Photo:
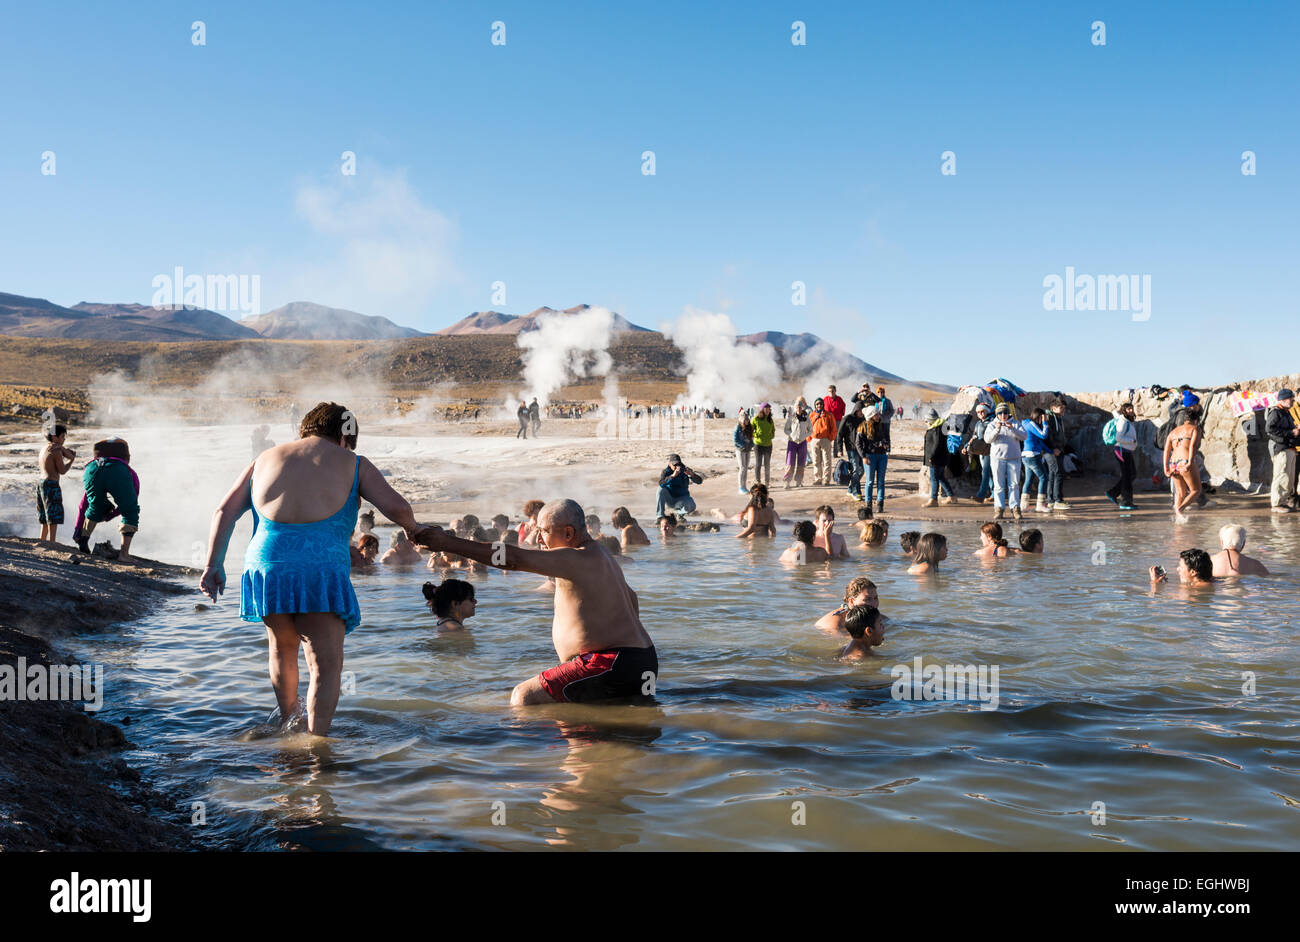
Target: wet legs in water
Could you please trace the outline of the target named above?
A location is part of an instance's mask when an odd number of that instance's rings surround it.
[[[344,624],[338,616],[330,613],[307,613],[303,614],[272,614],[263,617],[268,632],[270,680],[283,718],[288,719],[296,709],[298,700],[298,651],[300,642],[304,646],[310,679],[306,706],[309,732],[318,735],[327,735],[338,703],[343,655]]]

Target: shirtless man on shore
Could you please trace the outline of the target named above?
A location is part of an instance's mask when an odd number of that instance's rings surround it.
[[[421,541],[433,551],[445,551],[503,569],[532,572],[555,579],[555,590],[552,642],[562,663],[517,685],[511,695],[511,705],[518,706],[563,702],[580,702],[653,695],[659,666],[654,645],[640,621],[637,594],[626,584],[622,568],[602,545],[588,534],[583,509],[573,500],[559,500],[546,504],[538,514],[539,550],[461,540],[434,526],[420,533]]]

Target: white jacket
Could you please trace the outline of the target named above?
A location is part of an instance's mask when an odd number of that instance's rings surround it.
[[[1013,420],[1008,425],[1001,425],[996,419],[989,422],[984,434],[984,439],[990,446],[990,461],[1019,461],[1021,457],[1021,444],[1027,438],[1026,433],[1019,423]]]
[[[784,432],[795,443],[805,442],[811,434],[811,419],[797,420],[795,413],[792,412],[786,419],[784,425]]]
[[[1127,451],[1134,451],[1137,447],[1137,436],[1135,423],[1127,420],[1120,412],[1116,411],[1112,413],[1115,421],[1116,439],[1116,445]]]

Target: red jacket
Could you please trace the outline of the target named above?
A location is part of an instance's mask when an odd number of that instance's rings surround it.
[[[846,403],[842,398],[837,395],[835,396],[824,397],[823,401],[824,409],[833,415],[836,421],[837,425],[842,421],[846,413]]]

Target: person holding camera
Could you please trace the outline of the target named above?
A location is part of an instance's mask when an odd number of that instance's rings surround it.
[[[1021,445],[1027,437],[1024,428],[1011,417],[1009,404],[1002,402],[996,406],[994,419],[985,430],[984,440],[991,447],[989,455],[993,478],[996,510],[995,519],[1003,519],[1009,505],[1016,520],[1021,519],[1019,474],[1021,461]]]
[[[657,508],[655,513],[656,519],[665,515],[666,510],[672,510],[687,514],[696,510],[696,504],[689,491],[690,484],[702,484],[703,477],[683,464],[680,456],[674,453],[668,456],[668,465],[662,472],[659,480]]]

